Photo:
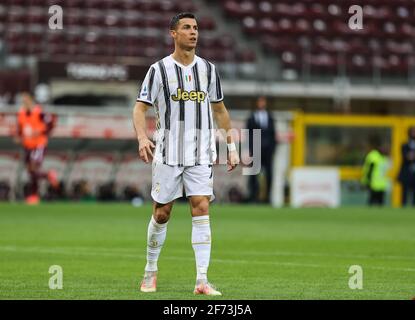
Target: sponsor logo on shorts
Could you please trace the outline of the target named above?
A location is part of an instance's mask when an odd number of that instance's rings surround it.
[[[157,193],[161,192],[160,191],[160,183],[157,182],[154,187],[154,191]]]

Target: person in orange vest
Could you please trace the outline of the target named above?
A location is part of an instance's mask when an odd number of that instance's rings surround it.
[[[48,143],[48,137],[55,125],[56,119],[55,115],[45,113],[40,105],[35,103],[30,93],[24,92],[22,95],[22,105],[17,115],[17,136],[14,141],[23,146],[26,167],[30,180],[30,190],[29,194],[26,198],[26,203],[31,204],[35,204],[39,203],[39,181],[46,178],[54,189],[58,187],[57,173],[53,170],[46,172],[41,170],[42,163],[44,158],[44,154]]]

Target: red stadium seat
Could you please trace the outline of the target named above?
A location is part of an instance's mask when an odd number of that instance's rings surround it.
[[[105,22],[105,17],[97,10],[93,10],[95,11],[89,11],[84,17],[84,24],[89,27],[97,27],[104,26]]]
[[[243,16],[238,2],[233,0],[228,0],[224,2],[224,7],[226,15],[233,18],[242,18]]]
[[[29,6],[34,7],[40,7],[47,6],[48,4],[48,0],[29,0],[28,3],[29,1]],[[69,3],[70,0],[68,0]]]
[[[201,31],[208,30],[214,30],[215,28],[215,22],[213,18],[204,16],[206,17],[198,17],[198,26]]]
[[[242,50],[237,53],[237,58],[239,62],[251,62],[249,63],[255,62],[256,58],[256,56],[255,51],[254,51],[250,49],[244,49],[246,50]]]
[[[84,5],[86,1],[82,0],[66,0],[65,7],[70,8],[75,8],[80,9],[84,8]]]
[[[106,0],[104,4],[105,8],[111,10],[121,10],[123,9],[123,5],[125,1],[115,0]]]
[[[93,9],[97,9],[97,10],[101,9],[103,5],[102,0],[83,0],[84,7],[86,8]]]
[[[72,45],[79,46],[82,40],[82,38],[81,34],[77,33],[68,33],[66,36],[66,40],[67,44]]]
[[[76,11],[70,11],[66,13],[63,17],[63,24],[68,26],[70,27],[83,25],[83,17],[80,10],[79,12],[78,10]]]
[[[26,22],[26,17],[25,13],[23,9],[18,7],[12,7],[12,9],[9,9],[7,16],[7,20],[6,21],[10,24],[21,24]]]
[[[195,4],[190,0],[183,0],[181,1],[176,1],[177,5],[177,8],[179,12],[197,12],[197,8]]]
[[[31,24],[46,24],[48,21],[48,16],[41,10],[39,11],[31,11],[27,13],[26,19],[26,23]]]

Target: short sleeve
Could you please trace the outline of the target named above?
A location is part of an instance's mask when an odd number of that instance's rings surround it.
[[[212,70],[211,79],[209,86],[209,97],[210,101],[214,103],[222,101],[224,97],[223,98],[223,93],[219,74],[215,66],[211,65],[213,66]]]
[[[155,66],[151,66],[147,73],[137,97],[137,101],[139,101],[152,105],[154,105],[158,95],[160,83],[159,80]]]

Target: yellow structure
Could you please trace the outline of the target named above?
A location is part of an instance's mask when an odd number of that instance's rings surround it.
[[[292,152],[292,167],[303,166],[310,166],[306,162],[307,138],[306,133],[307,127],[312,126],[322,127],[326,126],[335,127],[363,127],[368,128],[377,127],[390,128],[391,132],[391,154],[392,166],[389,173],[392,183],[392,197],[391,202],[393,207],[401,207],[401,188],[397,180],[401,163],[401,147],[403,143],[407,142],[407,132],[410,126],[415,126],[415,117],[387,116],[374,116],[348,115],[308,114],[297,112],[294,118],[293,126],[295,138],[294,137]],[[339,166],[342,181],[343,180],[360,180],[361,176],[361,166]]]

